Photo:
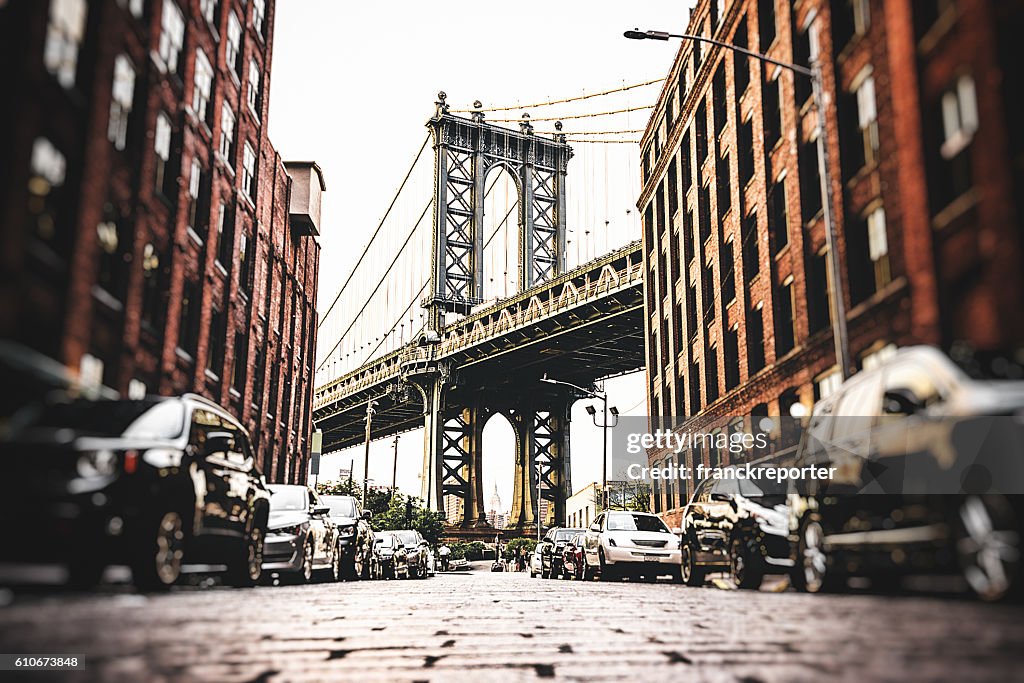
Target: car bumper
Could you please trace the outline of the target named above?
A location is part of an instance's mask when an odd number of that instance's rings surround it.
[[[630,563],[645,564],[681,565],[681,553],[679,549],[647,548],[608,547],[604,549],[606,562],[610,564],[626,564]]]
[[[262,566],[263,570],[278,571],[298,571],[302,568],[303,556],[303,540],[301,536],[269,532],[265,539],[263,552],[264,560]]]

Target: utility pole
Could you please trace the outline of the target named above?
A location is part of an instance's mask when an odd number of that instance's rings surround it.
[[[368,490],[368,474],[371,433],[372,418],[375,413],[375,408],[378,402],[370,398],[367,403],[365,422],[364,451],[364,470],[362,498],[361,502],[364,510],[367,504]]]
[[[393,468],[392,484],[391,488],[392,492],[397,488],[397,466],[398,454],[399,436],[397,432],[394,437],[393,449],[394,453]]]

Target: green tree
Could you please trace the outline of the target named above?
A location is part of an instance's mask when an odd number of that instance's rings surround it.
[[[348,495],[357,497],[361,497],[361,483],[350,479],[342,479],[336,482],[332,481],[326,481],[320,482],[315,486],[316,490],[319,495]]]
[[[379,514],[375,514],[372,521],[373,528],[378,531],[408,529],[413,529],[417,531],[432,545],[436,545],[444,531],[444,524],[445,518],[443,513],[433,511],[423,507],[421,499],[408,496],[397,491],[392,491],[390,499],[385,509]]]
[[[520,537],[509,540],[505,547],[505,556],[512,556],[518,553],[520,548],[525,548],[527,555],[532,554],[536,547],[537,543],[536,538]]]

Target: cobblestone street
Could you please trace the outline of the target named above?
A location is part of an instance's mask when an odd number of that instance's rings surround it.
[[[782,681],[805,680],[1010,680],[1018,676],[1024,650],[1024,623],[1017,608],[985,605],[948,597],[827,596],[692,588],[671,584],[585,583],[532,579],[527,575],[476,571],[421,580],[208,590],[180,589],[169,595],[151,597],[115,591],[89,597],[16,593],[0,614],[0,640],[4,653],[84,653],[86,670],[55,674],[23,673],[24,680],[137,681],[262,681],[612,680],[625,677],[637,680]]]

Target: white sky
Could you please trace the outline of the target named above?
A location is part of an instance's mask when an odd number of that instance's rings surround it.
[[[316,160],[324,170],[328,189],[323,205],[319,302],[322,308],[331,301],[384,212],[422,140],[438,89],[447,91],[449,104],[460,108],[478,98],[489,107],[565,98],[662,77],[670,66],[677,44],[623,39],[622,31],[633,27],[675,30],[684,28],[690,2],[569,1],[520,5],[450,0],[442,4],[422,2],[340,2],[336,0],[281,0],[277,6],[269,122],[271,140],[285,159]],[[579,230],[576,259],[585,260],[638,236],[635,201],[639,188],[639,146],[573,144],[576,155],[569,167],[569,228]],[[495,419],[484,430],[484,496],[489,501],[496,483],[506,509],[511,502],[512,450],[509,426]],[[572,436],[573,486],[576,490],[600,478],[600,430],[593,427],[582,400],[574,408]],[[532,117],[560,116],[653,104],[658,94],[658,85],[558,108],[531,110]],[[423,436],[418,430],[400,438],[398,486],[419,496]],[[608,382],[609,397],[624,413],[645,414],[643,374]],[[644,129],[647,111],[566,122],[565,131]],[[362,477],[362,451],[358,450],[324,457],[320,479],[331,479],[354,459],[356,479]],[[370,476],[383,483],[391,481],[391,440],[372,446]],[[551,123],[536,123],[537,130],[550,130]],[[519,110],[500,118],[519,118]]]

